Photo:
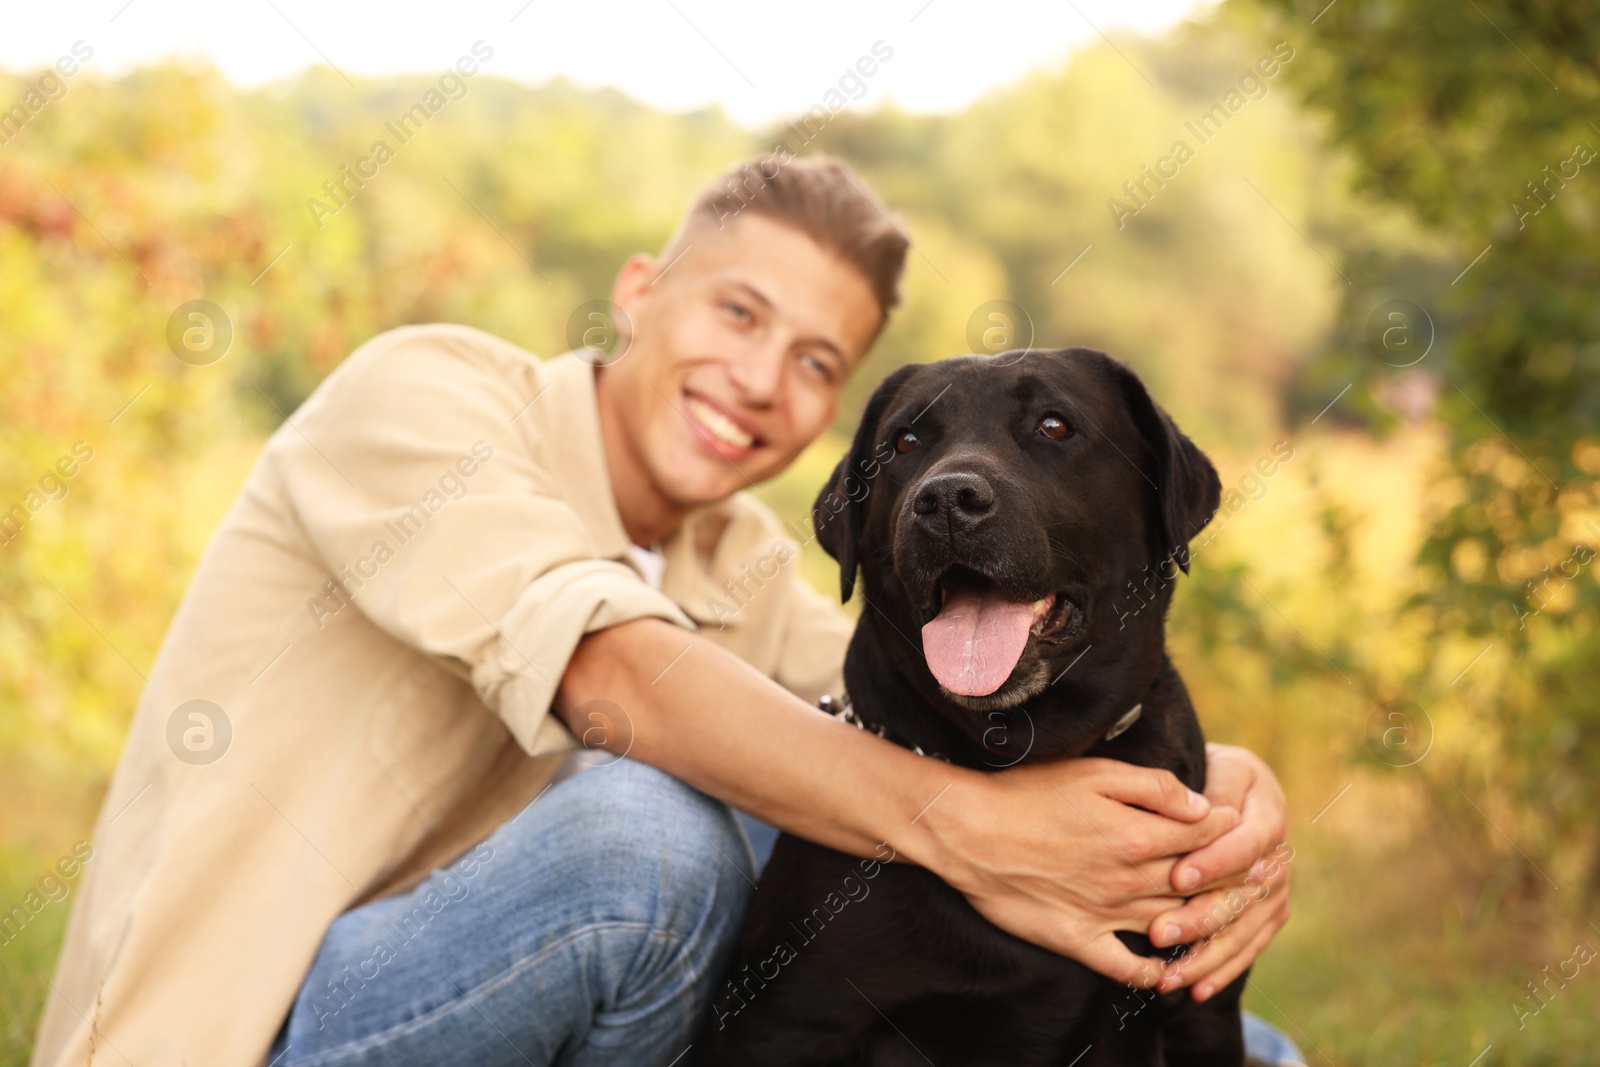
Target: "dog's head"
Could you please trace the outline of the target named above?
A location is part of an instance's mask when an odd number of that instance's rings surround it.
[[[952,714],[1015,707],[1042,694],[1063,671],[1093,648],[1079,676],[1150,681],[1162,659],[1162,617],[1175,568],[1188,569],[1188,543],[1219,506],[1220,482],[1211,463],[1155,403],[1131,369],[1097,351],[1066,349],[961,357],[899,368],[873,394],[852,445],[816,504],[819,543],[841,564],[841,597],[850,600],[861,568],[865,624],[893,627],[884,645],[914,686]]]

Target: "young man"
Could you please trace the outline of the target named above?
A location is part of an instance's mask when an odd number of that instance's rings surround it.
[[[1189,794],[1170,774],[1097,759],[983,775],[925,759],[819,713],[816,698],[837,691],[849,620],[783,565],[729,617],[724,584],[792,548],[775,517],[741,491],[781,471],[832,422],[840,390],[895,306],[906,242],[857,179],[831,160],[766,160],[715,181],[694,203],[659,260],[636,254],[614,281],[623,356],[599,369],[573,352],[548,362],[476,330],[437,326],[396,329],[356,351],[275,434],[204,556],[153,667],[98,826],[33,1063],[168,1064],[672,1064],[706,1015],[757,871],[729,805],[837,849],[922,864],[947,879],[998,925],[1122,980],[1210,995],[1256,957],[1287,916],[1286,868],[1277,866],[1264,897],[1215,934],[1219,901],[1285,837],[1285,801],[1268,768],[1246,751],[1213,745],[1207,798]],[[1160,945],[1213,936],[1181,969],[1158,973],[1121,947],[1114,930],[1147,930]],[[574,759],[599,765],[552,783]]]

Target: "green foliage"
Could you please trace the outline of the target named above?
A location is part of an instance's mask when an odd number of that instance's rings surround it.
[[[1555,0],[1482,0],[1467,7],[1431,0],[1333,6],[1310,28],[1308,5],[1261,0],[1266,29],[1308,36],[1305,61],[1289,79],[1311,108],[1327,117],[1333,140],[1354,158],[1357,184],[1366,194],[1402,208],[1428,230],[1428,247],[1398,247],[1352,234],[1346,241],[1355,282],[1333,332],[1318,389],[1354,379],[1378,393],[1400,380],[1438,394],[1438,412],[1451,434],[1413,606],[1439,642],[1470,637],[1510,658],[1489,724],[1498,744],[1494,766],[1453,768],[1507,794],[1527,862],[1519,878],[1528,892],[1543,896],[1551,885],[1537,870],[1575,867],[1574,889],[1561,903],[1593,912],[1600,895],[1600,709],[1593,699],[1596,663],[1600,661],[1600,591],[1585,560],[1600,543],[1600,451],[1595,437],[1600,407],[1600,132],[1593,120],[1600,97],[1600,28],[1583,5]],[[1365,350],[1365,322],[1375,306],[1389,297],[1409,299],[1429,310],[1438,334],[1433,354],[1414,371],[1395,372]]]

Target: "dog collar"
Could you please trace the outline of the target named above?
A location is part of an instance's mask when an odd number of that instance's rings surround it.
[[[818,706],[822,711],[843,722],[851,724],[912,751],[919,756],[928,756],[949,763],[949,758],[934,752],[926,751],[917,745],[906,745],[893,738],[888,737],[887,732],[881,725],[869,725],[855,712],[852,702],[847,694],[837,698],[830,695],[824,695],[819,699]]]
[[[901,743],[887,736],[887,731],[880,725],[868,725],[854,710],[853,703],[847,695],[837,698],[830,695],[823,695],[818,702],[819,709],[839,720],[870,732],[893,743]],[[1137,722],[1142,713],[1142,702],[1135,705],[1116,721],[1104,736],[1103,741],[1110,742],[1122,734]],[[917,745],[900,745],[919,755],[932,757],[948,763],[949,759],[937,753],[926,751]]]

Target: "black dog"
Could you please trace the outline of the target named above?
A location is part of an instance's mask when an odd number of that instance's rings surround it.
[[[1165,653],[1163,625],[1172,576],[1188,567],[1188,541],[1216,512],[1221,486],[1211,463],[1152,400],[1134,372],[1101,353],[1071,348],[961,357],[902,368],[888,377],[871,399],[849,452],[817,502],[818,540],[840,563],[842,597],[851,598],[859,563],[866,605],[848,651],[844,674],[856,717],[898,743],[976,770],[1090,755],[1172,770],[1191,789],[1204,789],[1205,744],[1186,689]],[[785,834],[780,839],[749,908],[737,960],[719,991],[701,1050],[703,1064],[779,1065],[1168,1065],[1238,1067],[1244,1060],[1239,1004],[1244,975],[1200,1005],[1183,989],[1164,994],[1134,990],[991,925],[956,891],[919,866],[862,860]],[[1137,954],[1158,954],[1142,934],[1118,934]]]

